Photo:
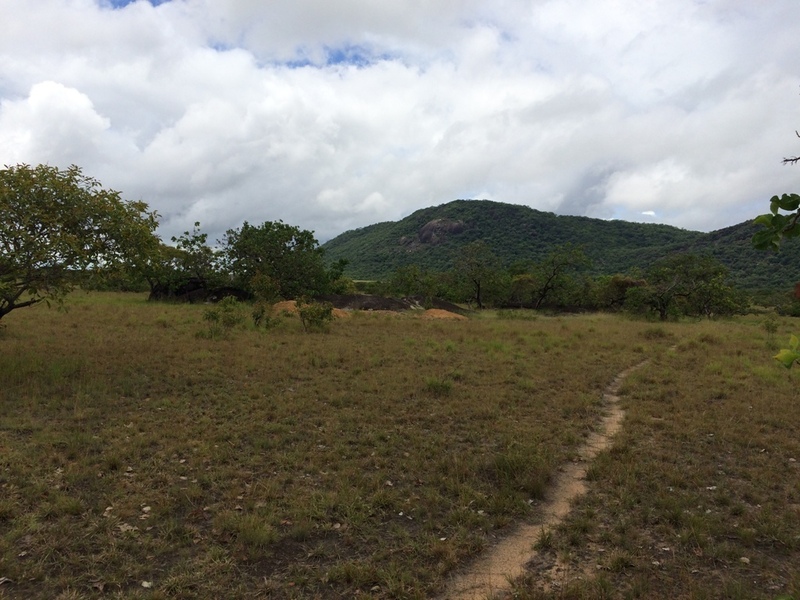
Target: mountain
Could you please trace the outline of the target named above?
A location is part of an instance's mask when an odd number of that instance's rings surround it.
[[[744,223],[709,233],[697,232],[659,224],[648,224],[574,216],[561,216],[527,207],[484,200],[456,200],[439,206],[422,209],[397,222],[385,222],[346,232],[322,244],[328,260],[348,259],[346,274],[355,279],[383,279],[400,267],[413,264],[436,271],[450,269],[457,251],[463,246],[477,240],[485,241],[502,262],[508,265],[519,260],[537,260],[543,258],[554,246],[569,243],[581,246],[591,260],[594,274],[625,273],[636,267],[644,269],[657,259],[673,252],[710,253],[730,269],[733,282],[745,288],[785,288],[795,281],[800,281],[800,248],[795,240],[787,240],[779,255],[752,249],[750,238],[759,227]]]

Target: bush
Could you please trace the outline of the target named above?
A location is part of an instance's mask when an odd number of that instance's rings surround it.
[[[312,301],[305,298],[301,298],[297,300],[297,307],[299,316],[305,331],[309,331],[313,330],[322,331],[326,330],[328,326],[333,319],[333,305],[328,302],[322,302]]]
[[[278,321],[273,312],[273,306],[269,303],[263,300],[259,300],[254,303],[252,313],[251,313],[254,324],[256,328],[263,326],[267,330],[276,326]]]
[[[210,339],[227,336],[233,328],[242,324],[244,320],[244,317],[239,309],[239,302],[233,296],[225,296],[220,302],[204,311],[203,318],[208,324],[208,330],[199,334],[203,337],[211,338]]]

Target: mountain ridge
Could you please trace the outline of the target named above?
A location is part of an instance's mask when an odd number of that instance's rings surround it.
[[[461,200],[419,209],[399,221],[386,221],[345,232],[323,244],[328,261],[347,259],[349,263],[345,273],[355,279],[384,279],[400,267],[413,264],[435,271],[449,270],[460,247],[477,240],[484,240],[505,266],[518,261],[539,261],[555,246],[567,244],[581,245],[592,263],[591,271],[598,275],[630,272],[635,269],[645,269],[655,260],[673,252],[692,252],[712,255],[729,267],[732,281],[740,287],[770,289],[790,287],[792,282],[800,279],[800,246],[790,239],[778,254],[754,250],[749,240],[759,227],[747,222],[706,233],[660,224],[636,223],[619,220],[605,220],[582,216],[559,215],[525,206],[485,200]]]

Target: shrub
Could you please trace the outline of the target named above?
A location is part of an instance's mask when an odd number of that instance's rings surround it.
[[[278,321],[273,312],[273,308],[271,304],[262,300],[257,300],[253,306],[252,315],[253,322],[256,328],[257,328],[263,325],[266,329],[269,329],[276,326]]]
[[[224,337],[234,328],[243,323],[244,318],[239,309],[239,302],[233,296],[225,296],[220,302],[204,311],[203,318],[208,324],[208,330],[199,334],[203,337],[211,338]]]
[[[305,331],[309,331],[314,330],[321,331],[325,330],[333,319],[333,307],[331,303],[325,302],[312,301],[305,298],[299,298],[297,302],[298,313]]]

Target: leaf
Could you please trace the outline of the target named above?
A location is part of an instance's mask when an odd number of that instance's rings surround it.
[[[771,227],[773,215],[769,214],[763,214],[756,217],[753,222],[754,224],[763,225],[767,227]]]
[[[800,353],[794,350],[786,349],[782,349],[773,358],[779,361],[783,366],[787,368],[791,368],[794,363],[800,359]]]
[[[753,235],[752,239],[752,243],[755,248],[761,250],[774,249],[778,250],[780,237],[774,230],[770,229],[760,231]]]
[[[770,200],[770,211],[771,211],[773,215],[777,215],[779,208],[779,198],[776,194],[776,196],[773,196]]]
[[[783,210],[788,211],[793,211],[797,210],[800,205],[800,197],[796,194],[784,194],[777,201],[778,206]]]

